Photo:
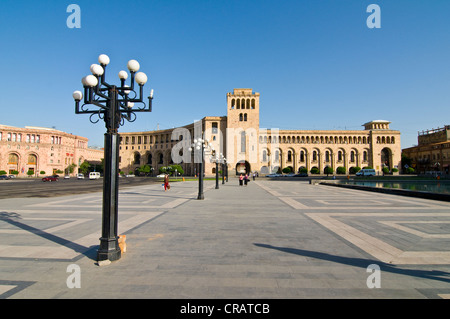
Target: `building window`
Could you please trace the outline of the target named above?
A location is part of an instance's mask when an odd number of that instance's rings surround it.
[[[37,161],[37,159],[36,155],[32,154],[28,155],[28,165],[36,165]]]
[[[18,155],[13,153],[11,153],[10,155],[9,153],[8,160],[8,164],[18,164]]]

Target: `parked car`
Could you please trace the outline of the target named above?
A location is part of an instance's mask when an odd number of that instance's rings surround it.
[[[90,172],[89,175],[89,179],[99,179],[100,177],[100,173],[98,172]]]
[[[295,174],[294,177],[307,177],[308,175],[308,173],[297,173],[299,174]]]
[[[7,176],[9,177],[7,178],[12,179],[17,177],[17,176],[13,174]]]
[[[6,180],[11,179],[6,175],[1,175],[0,178],[0,180]]]
[[[164,178],[165,176],[165,174],[161,174],[157,175],[157,178]]]
[[[84,179],[85,177],[82,173],[78,173],[80,174],[77,174],[77,179]]]
[[[64,178],[65,179],[70,179],[70,176],[69,175],[65,175]]]
[[[42,181],[45,182],[50,181],[50,182],[54,181],[58,181],[58,177],[55,175],[51,175],[53,176],[49,176],[42,178]]]
[[[356,173],[356,176],[376,176],[376,172],[375,169],[361,169],[360,171]]]

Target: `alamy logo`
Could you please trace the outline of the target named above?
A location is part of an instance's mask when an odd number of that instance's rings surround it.
[[[67,287],[71,289],[76,288],[81,288],[81,270],[79,266],[75,264],[70,264],[67,268],[66,273],[71,273],[68,277],[66,281],[66,283]]]
[[[381,274],[380,267],[376,264],[372,264],[368,266],[366,271],[369,273],[371,273],[368,277],[366,283],[368,288],[372,289],[373,288],[381,288]]]
[[[366,21],[367,27],[371,29],[376,28],[381,28],[381,10],[379,5],[375,4],[370,4],[367,8],[366,12],[371,13],[368,17]]]
[[[66,23],[67,27],[72,29],[75,28],[81,28],[81,9],[79,5],[75,4],[70,4],[67,8],[66,13],[71,13],[67,18]]]

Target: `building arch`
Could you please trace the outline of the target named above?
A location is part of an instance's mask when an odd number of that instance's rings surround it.
[[[245,174],[250,174],[251,170],[251,167],[249,162],[247,161],[242,161],[244,160],[237,162],[235,169],[236,167],[236,175]]]
[[[133,164],[136,165],[140,165],[141,163],[141,154],[138,152],[134,152],[133,157]]]
[[[390,169],[392,169],[392,151],[390,148],[386,147],[382,149],[380,153],[381,159],[381,163],[382,167],[387,167]]]

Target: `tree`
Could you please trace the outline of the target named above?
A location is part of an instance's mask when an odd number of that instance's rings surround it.
[[[81,162],[80,168],[79,166],[80,172],[84,175],[85,175],[89,172],[90,166],[89,162],[88,162],[85,160],[82,164]]]
[[[341,166],[339,166],[338,168],[337,166],[336,173],[342,175],[346,173],[346,171],[345,167]]]
[[[333,169],[329,166],[327,166],[326,168],[325,166],[324,173],[328,175],[327,176],[330,174],[333,174]]]
[[[145,175],[146,177],[151,171],[151,166],[146,164],[138,168],[139,173],[141,173]]]

